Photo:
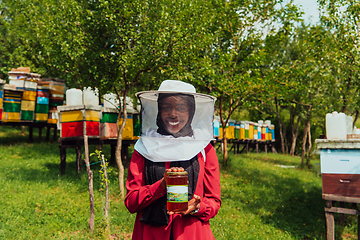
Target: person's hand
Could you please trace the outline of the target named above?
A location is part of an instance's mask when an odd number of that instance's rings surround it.
[[[161,185],[163,189],[165,189],[167,184],[166,179],[167,179],[166,177],[166,173],[169,172],[183,172],[185,171],[184,168],[180,167],[171,167],[170,169],[166,169],[164,173],[164,175],[162,179]]]
[[[200,196],[196,195],[194,195],[192,199],[188,202],[188,209],[184,211],[176,211],[178,212],[168,211],[169,216],[170,215],[175,214],[187,215],[191,213],[193,211],[197,209],[200,209],[200,204],[201,200]]]

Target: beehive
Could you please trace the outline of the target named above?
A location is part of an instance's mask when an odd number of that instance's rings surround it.
[[[241,140],[245,140],[245,121],[240,121],[240,125],[239,138]]]
[[[272,123],[270,127],[271,129],[271,140],[274,141],[275,141],[275,127]]]
[[[47,87],[49,90],[49,107],[48,118],[47,122],[51,124],[56,124],[59,118],[58,113],[57,107],[63,105],[64,100],[65,88],[65,84],[64,80],[56,78],[45,78],[40,80],[40,82],[43,87]]]
[[[236,139],[240,139],[240,121],[236,121],[235,123],[234,138]]]
[[[5,80],[0,79],[0,121],[2,120],[3,106],[3,89],[5,82]]]
[[[49,107],[49,98],[50,94],[49,91],[49,87],[44,84],[40,81],[39,81],[36,93],[36,97],[35,116],[35,122],[46,122],[48,121]]]
[[[16,69],[12,69],[15,71],[12,71],[8,72],[9,78],[9,85],[11,85],[15,87],[14,91],[15,90],[24,90],[25,88],[25,81],[28,76],[29,72],[19,71],[14,70]]]
[[[253,135],[253,139],[255,140],[258,140],[258,124],[257,123],[253,123],[253,129],[254,127],[253,133],[254,131]]]
[[[249,139],[254,139],[254,123],[250,121],[249,122]]]
[[[118,119],[118,110],[115,108],[110,108],[102,107],[102,118],[100,121],[100,138],[103,139],[117,138],[118,134],[118,127],[117,123]]]
[[[23,90],[19,89],[18,89],[13,85],[6,84],[4,85],[3,96],[3,104],[2,121],[5,122],[20,122],[21,101]]]
[[[235,120],[231,120],[230,118],[228,125],[227,132],[227,138],[230,139],[234,139],[235,137]]]
[[[100,122],[100,139],[117,138],[118,136],[118,130],[122,124],[123,118],[118,119],[118,110],[114,108],[110,108],[102,107],[102,118]],[[140,134],[140,126],[136,126],[136,124],[140,124],[138,120],[138,111],[128,108],[127,111],[127,120],[124,128],[122,134],[122,140],[135,140],[139,138]]]
[[[360,156],[360,140],[358,139],[337,140],[323,139],[316,139],[317,146],[320,151],[321,177],[322,177],[322,193],[326,195],[334,195],[344,197],[351,197],[360,198]]]
[[[60,137],[74,137],[85,136],[100,137],[100,126],[101,106],[93,106],[79,105],[77,106],[58,106],[57,109],[59,114],[60,128]]]

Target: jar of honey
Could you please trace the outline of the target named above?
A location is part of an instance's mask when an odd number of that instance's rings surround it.
[[[184,211],[188,209],[188,176],[186,171],[182,171],[184,172],[166,172],[167,184],[167,210],[170,211]]]

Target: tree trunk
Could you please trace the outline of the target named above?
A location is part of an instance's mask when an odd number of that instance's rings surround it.
[[[223,161],[225,165],[226,162],[228,157],[227,146],[226,131],[226,126],[224,127],[223,125],[223,142],[224,146],[223,157]]]
[[[277,98],[275,97],[276,110],[278,122],[279,124],[279,131],[280,135],[281,147],[282,154],[285,154],[285,145],[283,131],[283,124],[281,118],[280,111],[279,107],[280,108],[278,104]]]
[[[88,136],[84,136],[85,157],[86,169],[87,169],[89,186],[90,207],[90,217],[88,222],[90,231],[92,233],[94,229],[94,222],[95,216],[94,203],[93,184],[93,173],[90,168],[89,155],[88,140]]]
[[[356,109],[355,116],[353,123],[353,125],[354,127],[357,120],[359,115],[359,111],[357,110]]]
[[[292,142],[290,151],[290,155],[293,156],[295,153],[297,139],[299,126],[300,120],[300,118],[302,117],[298,116],[296,126],[292,126]]]
[[[310,130],[311,126],[311,116],[312,106],[309,106],[307,113],[307,115],[305,125],[303,141],[302,150],[302,161],[301,165],[303,166],[304,162],[305,152],[307,155],[307,160],[306,164],[309,168],[309,157],[312,145],[311,140],[311,134]],[[308,146],[308,150],[306,152],[306,140],[308,140],[309,144]]]
[[[228,123],[224,121],[223,116],[222,101],[222,97],[219,98],[219,102],[220,120],[222,125],[223,131],[223,135],[222,144],[223,148],[222,149],[223,155],[223,159],[224,165],[226,162],[228,157],[227,150],[226,130],[226,123]]]
[[[122,147],[122,133],[126,123],[127,117],[126,102],[127,90],[124,90],[123,94],[123,102],[121,103],[121,99],[119,93],[118,95],[121,105],[122,111],[120,110],[118,115],[118,119],[121,119],[121,116],[123,116],[122,124],[118,130],[118,137],[117,141],[115,157],[116,157],[116,162],[118,167],[119,173],[119,185],[120,195],[123,200],[125,197],[124,175],[124,166],[123,166],[121,153]]]
[[[310,167],[310,158],[312,145],[311,132],[311,125],[310,120],[309,118],[308,125],[308,143],[307,158],[306,165],[309,169]]]
[[[302,150],[301,159],[301,166],[305,165],[304,164],[304,160],[306,148],[306,142],[308,134],[307,135],[308,127],[308,121],[306,120],[304,131],[303,138]]]

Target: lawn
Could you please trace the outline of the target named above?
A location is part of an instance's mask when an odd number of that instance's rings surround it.
[[[103,214],[104,194],[101,190],[101,168],[95,156],[91,158],[94,175],[95,209],[95,232],[90,234],[88,228],[88,219],[90,215],[87,175],[85,168],[81,173],[76,173],[75,149],[67,149],[67,159],[66,174],[60,176],[60,158],[57,143],[42,143],[36,142],[37,137],[34,131],[34,143],[28,143],[27,129],[23,134],[20,128],[0,126],[0,233],[0,239],[105,239]],[[324,212],[325,202],[321,196],[321,178],[314,169],[300,169],[301,158],[278,154],[245,154],[235,155],[231,154],[226,165],[220,164],[222,192],[222,206],[217,216],[211,220],[211,228],[217,240],[244,239],[326,239]],[[109,167],[111,203],[110,209],[111,229],[112,237],[116,239],[130,239],[135,215],[128,213],[119,194],[116,167]],[[339,222],[339,214],[335,215],[336,239],[357,239],[357,218],[346,214],[344,222]],[[105,158],[110,158],[110,148],[104,145]],[[318,156],[312,160],[310,164],[319,163]],[[95,148],[91,145],[90,152],[94,152]]]

